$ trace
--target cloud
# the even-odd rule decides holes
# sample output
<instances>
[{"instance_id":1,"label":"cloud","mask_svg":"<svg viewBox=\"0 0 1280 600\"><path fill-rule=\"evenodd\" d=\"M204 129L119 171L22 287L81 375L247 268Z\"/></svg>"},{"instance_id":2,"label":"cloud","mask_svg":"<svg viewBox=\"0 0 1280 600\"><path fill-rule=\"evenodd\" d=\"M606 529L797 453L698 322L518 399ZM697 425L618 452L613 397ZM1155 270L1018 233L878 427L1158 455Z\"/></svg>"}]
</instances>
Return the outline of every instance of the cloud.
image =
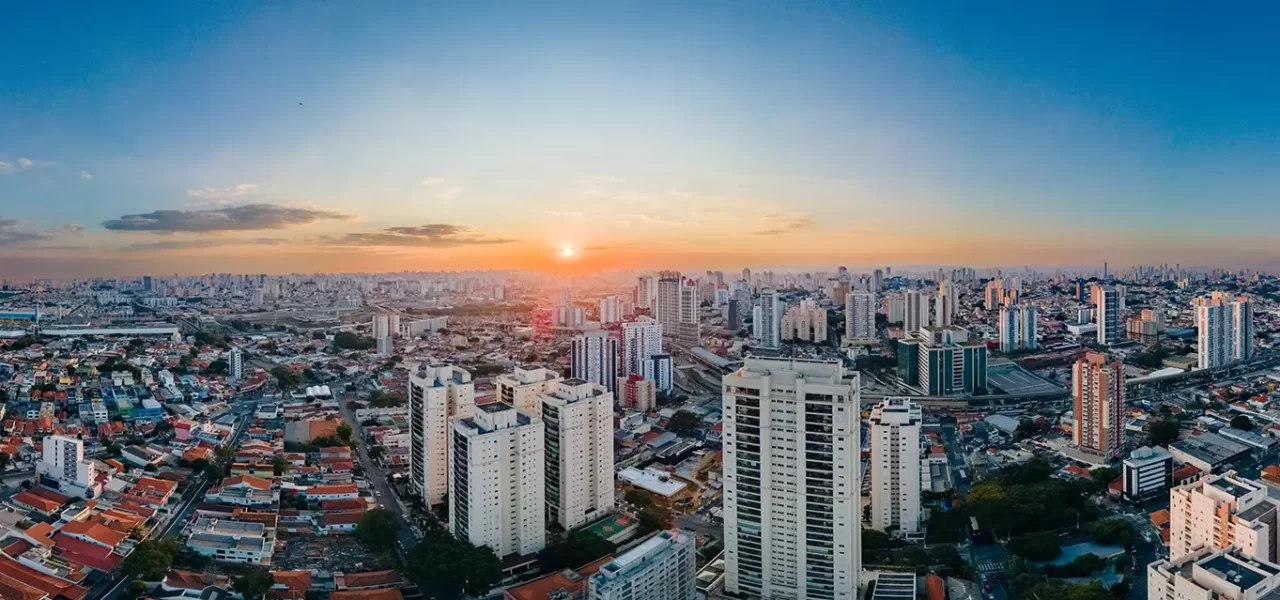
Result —
<instances>
[{"instance_id":1,"label":"cloud","mask_svg":"<svg viewBox=\"0 0 1280 600\"><path fill-rule=\"evenodd\" d=\"M440 177L430 177L424 179L419 182L419 186L430 189L434 199L442 205L448 206L461 195L466 188L460 184L451 184L448 179Z\"/></svg>"},{"instance_id":2,"label":"cloud","mask_svg":"<svg viewBox=\"0 0 1280 600\"><path fill-rule=\"evenodd\" d=\"M0 161L0 175L9 174L34 167L44 167L56 164L48 161L37 161L24 157L20 157L16 159L16 164L4 161Z\"/></svg>"},{"instance_id":3,"label":"cloud","mask_svg":"<svg viewBox=\"0 0 1280 600\"><path fill-rule=\"evenodd\" d=\"M31 159L23 157L18 159L18 163L19 167L26 168L32 167L35 163Z\"/></svg>"},{"instance_id":4,"label":"cloud","mask_svg":"<svg viewBox=\"0 0 1280 600\"><path fill-rule=\"evenodd\" d=\"M81 170L79 174L80 178L87 180L89 180L93 179L93 175L88 171L85 171Z\"/></svg>"},{"instance_id":5,"label":"cloud","mask_svg":"<svg viewBox=\"0 0 1280 600\"><path fill-rule=\"evenodd\" d=\"M84 226L76 223L67 223L49 232L53 233L80 234L85 230Z\"/></svg>"},{"instance_id":6,"label":"cloud","mask_svg":"<svg viewBox=\"0 0 1280 600\"><path fill-rule=\"evenodd\" d=\"M256 193L259 187L258 184L246 183L248 184L239 184L230 188L216 188L211 186L207 186L196 189L190 189L186 190L186 195L192 198L208 200L218 200L239 197L251 194Z\"/></svg>"},{"instance_id":7,"label":"cloud","mask_svg":"<svg viewBox=\"0 0 1280 600\"><path fill-rule=\"evenodd\" d=\"M51 235L46 232L42 232L28 231L20 228L18 221L14 219L0 218L0 246L8 246L35 243L41 242L50 239Z\"/></svg>"},{"instance_id":8,"label":"cloud","mask_svg":"<svg viewBox=\"0 0 1280 600\"><path fill-rule=\"evenodd\" d=\"M158 233L187 232L203 233L209 232L265 230L286 228L297 225L303 225L322 220L344 220L351 217L335 212L258 203L205 210L160 210L142 214L126 215L103 223L104 228L115 231L146 231Z\"/></svg>"},{"instance_id":9,"label":"cloud","mask_svg":"<svg viewBox=\"0 0 1280 600\"><path fill-rule=\"evenodd\" d=\"M165 250L179 250L195 248L209 248L239 245L277 245L287 241L280 238L256 238L247 240L171 240L130 244L117 249L122 252L135 252Z\"/></svg>"},{"instance_id":10,"label":"cloud","mask_svg":"<svg viewBox=\"0 0 1280 600\"><path fill-rule=\"evenodd\" d=\"M353 246L389 246L431 248L449 248L473 245L489 245L510 243L515 240L502 238L487 238L477 234L469 227L447 224L427 224L414 227L393 227L374 232L350 233L338 238L322 237L322 242L330 245Z\"/></svg>"},{"instance_id":11,"label":"cloud","mask_svg":"<svg viewBox=\"0 0 1280 600\"><path fill-rule=\"evenodd\" d=\"M429 187L437 185L445 184L448 180L444 178L438 177L429 177L420 181L419 186L424 187Z\"/></svg>"},{"instance_id":12,"label":"cloud","mask_svg":"<svg viewBox=\"0 0 1280 600\"><path fill-rule=\"evenodd\" d=\"M808 228L814 226L814 221L807 215L793 217L780 227L763 230L753 232L753 235L762 236L777 235L789 233Z\"/></svg>"}]
</instances>

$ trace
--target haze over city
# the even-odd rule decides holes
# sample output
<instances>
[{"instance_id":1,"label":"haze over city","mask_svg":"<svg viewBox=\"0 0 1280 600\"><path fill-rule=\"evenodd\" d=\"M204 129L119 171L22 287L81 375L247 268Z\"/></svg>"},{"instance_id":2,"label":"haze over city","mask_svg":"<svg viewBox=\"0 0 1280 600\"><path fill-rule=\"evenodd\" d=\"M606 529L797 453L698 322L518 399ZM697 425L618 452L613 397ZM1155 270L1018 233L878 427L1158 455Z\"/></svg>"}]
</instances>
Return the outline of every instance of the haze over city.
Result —
<instances>
[{"instance_id":1,"label":"haze over city","mask_svg":"<svg viewBox=\"0 0 1280 600\"><path fill-rule=\"evenodd\" d=\"M1122 6L905 6L888 3L652 3L358 4L224 2L65 6L32 2L10 7L0 25L0 50L6 58L0 100L0 276L47 277L217 272L328 272L526 268L576 272L624 268L923 264L1017 266L1177 263L1259 268L1280 267L1280 245L1269 229L1280 215L1275 164L1280 156L1274 5L1207 14L1202 5Z\"/></svg>"}]
</instances>

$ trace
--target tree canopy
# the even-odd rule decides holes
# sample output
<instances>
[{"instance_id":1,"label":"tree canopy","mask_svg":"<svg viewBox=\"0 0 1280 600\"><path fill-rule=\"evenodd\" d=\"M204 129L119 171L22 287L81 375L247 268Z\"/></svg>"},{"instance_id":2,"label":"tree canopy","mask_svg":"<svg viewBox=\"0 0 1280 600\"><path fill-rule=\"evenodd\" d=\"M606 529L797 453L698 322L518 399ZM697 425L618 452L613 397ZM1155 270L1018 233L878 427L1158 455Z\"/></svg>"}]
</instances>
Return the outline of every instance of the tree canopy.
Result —
<instances>
[{"instance_id":1,"label":"tree canopy","mask_svg":"<svg viewBox=\"0 0 1280 600\"><path fill-rule=\"evenodd\" d=\"M1002 470L999 475L974 485L965 500L965 514L975 519L984 530L998 533L1001 537L1072 526L1079 520L1091 520L1094 510L1087 502L1087 495L1092 492L1092 481L1065 481L1049 477L1054 468L1047 460L1037 458L1021 465L1012 465Z\"/></svg>"},{"instance_id":2,"label":"tree canopy","mask_svg":"<svg viewBox=\"0 0 1280 600\"><path fill-rule=\"evenodd\" d=\"M668 421L667 430L680 433L691 433L695 430L700 419L690 411L679 410Z\"/></svg>"},{"instance_id":3,"label":"tree canopy","mask_svg":"<svg viewBox=\"0 0 1280 600\"><path fill-rule=\"evenodd\" d=\"M367 511L357 523L354 536L363 546L374 551L382 551L389 550L394 544L397 525L393 514L385 509L378 508Z\"/></svg>"},{"instance_id":4,"label":"tree canopy","mask_svg":"<svg viewBox=\"0 0 1280 600\"><path fill-rule=\"evenodd\" d=\"M256 600L264 597L274 584L274 577L268 570L256 567L250 567L234 577L232 583L232 589L243 596L247 600Z\"/></svg>"},{"instance_id":5,"label":"tree canopy","mask_svg":"<svg viewBox=\"0 0 1280 600\"><path fill-rule=\"evenodd\" d=\"M1032 561L1045 561L1054 559L1061 551L1061 539L1057 534L1050 532L1031 532L1013 536L1006 545L1006 549L1012 553Z\"/></svg>"},{"instance_id":6,"label":"tree canopy","mask_svg":"<svg viewBox=\"0 0 1280 600\"><path fill-rule=\"evenodd\" d=\"M1252 420L1246 415L1237 415L1231 419L1230 424L1231 428L1247 431L1254 430L1255 426Z\"/></svg>"},{"instance_id":7,"label":"tree canopy","mask_svg":"<svg viewBox=\"0 0 1280 600\"><path fill-rule=\"evenodd\" d=\"M173 564L174 560L182 550L182 544L174 538L162 538L164 539L147 540L140 542L123 562L121 566L123 573L128 577L152 581L161 579Z\"/></svg>"},{"instance_id":8,"label":"tree canopy","mask_svg":"<svg viewBox=\"0 0 1280 600\"><path fill-rule=\"evenodd\" d=\"M362 336L349 332L339 332L334 336L333 345L337 348L344 350L367 350L373 348L376 341L372 338Z\"/></svg>"},{"instance_id":9,"label":"tree canopy","mask_svg":"<svg viewBox=\"0 0 1280 600\"><path fill-rule=\"evenodd\" d=\"M538 556L539 565L542 573L553 573L566 568L575 569L583 566L605 556L612 554L616 549L616 545L589 531L577 530L571 532L564 541L559 541L546 547Z\"/></svg>"},{"instance_id":10,"label":"tree canopy","mask_svg":"<svg viewBox=\"0 0 1280 600\"><path fill-rule=\"evenodd\" d=\"M1089 532L1091 538L1095 543L1128 546L1133 540L1132 524L1128 520L1121 518L1101 520L1091 525Z\"/></svg>"},{"instance_id":11,"label":"tree canopy","mask_svg":"<svg viewBox=\"0 0 1280 600\"><path fill-rule=\"evenodd\" d=\"M1147 431L1150 443L1154 445L1166 446L1176 441L1178 438L1180 427L1178 423L1171 419L1152 419L1147 427Z\"/></svg>"},{"instance_id":12,"label":"tree canopy","mask_svg":"<svg viewBox=\"0 0 1280 600\"><path fill-rule=\"evenodd\" d=\"M444 533L435 530L429 532L427 538L414 547L406 561L405 575L422 589L425 597L458 598L463 594L478 596L488 592L501 578L501 563L492 550L486 547L476 547Z\"/></svg>"},{"instance_id":13,"label":"tree canopy","mask_svg":"<svg viewBox=\"0 0 1280 600\"><path fill-rule=\"evenodd\" d=\"M302 378L300 374L285 366L276 366L270 370L271 375L275 377L280 388L286 391L298 388L302 382Z\"/></svg>"}]
</instances>

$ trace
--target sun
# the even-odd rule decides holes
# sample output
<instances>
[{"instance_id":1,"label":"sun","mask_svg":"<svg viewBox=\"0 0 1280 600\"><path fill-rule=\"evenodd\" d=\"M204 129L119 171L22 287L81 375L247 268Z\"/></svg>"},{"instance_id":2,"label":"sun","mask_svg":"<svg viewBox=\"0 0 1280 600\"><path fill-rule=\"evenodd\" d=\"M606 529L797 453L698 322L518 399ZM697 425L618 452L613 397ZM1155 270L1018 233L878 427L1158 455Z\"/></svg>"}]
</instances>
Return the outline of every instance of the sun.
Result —
<instances>
[{"instance_id":1,"label":"sun","mask_svg":"<svg viewBox=\"0 0 1280 600\"><path fill-rule=\"evenodd\" d=\"M563 258L573 258L576 252L574 248L569 246L566 246L561 249L560 253Z\"/></svg>"}]
</instances>

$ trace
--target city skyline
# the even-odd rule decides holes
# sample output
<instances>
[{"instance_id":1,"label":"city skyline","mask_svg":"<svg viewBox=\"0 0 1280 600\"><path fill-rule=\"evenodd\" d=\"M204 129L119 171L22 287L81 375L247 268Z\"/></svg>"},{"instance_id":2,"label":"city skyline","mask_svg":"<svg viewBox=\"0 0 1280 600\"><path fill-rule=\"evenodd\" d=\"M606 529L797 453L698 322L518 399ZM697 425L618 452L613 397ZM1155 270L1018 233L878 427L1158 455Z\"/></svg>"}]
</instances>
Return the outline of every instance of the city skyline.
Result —
<instances>
[{"instance_id":1,"label":"city skyline","mask_svg":"<svg viewBox=\"0 0 1280 600\"><path fill-rule=\"evenodd\" d=\"M1274 44L1265 28L1276 8L1207 15L1188 2L1153 14L1138 7L1002 7L995 9L877 6L770 7L727 3L512 7L500 12L473 7L399 6L376 12L349 6L218 4L126 8L19 6L0 27L0 46L11 59L0 99L0 255L0 277L74 277L217 272L386 272L517 268L572 273L611 269L704 268L734 265L899 264L1173 264L1280 269L1280 247L1264 225L1280 214L1271 165L1280 154L1277 79L1264 76Z\"/></svg>"}]
</instances>

